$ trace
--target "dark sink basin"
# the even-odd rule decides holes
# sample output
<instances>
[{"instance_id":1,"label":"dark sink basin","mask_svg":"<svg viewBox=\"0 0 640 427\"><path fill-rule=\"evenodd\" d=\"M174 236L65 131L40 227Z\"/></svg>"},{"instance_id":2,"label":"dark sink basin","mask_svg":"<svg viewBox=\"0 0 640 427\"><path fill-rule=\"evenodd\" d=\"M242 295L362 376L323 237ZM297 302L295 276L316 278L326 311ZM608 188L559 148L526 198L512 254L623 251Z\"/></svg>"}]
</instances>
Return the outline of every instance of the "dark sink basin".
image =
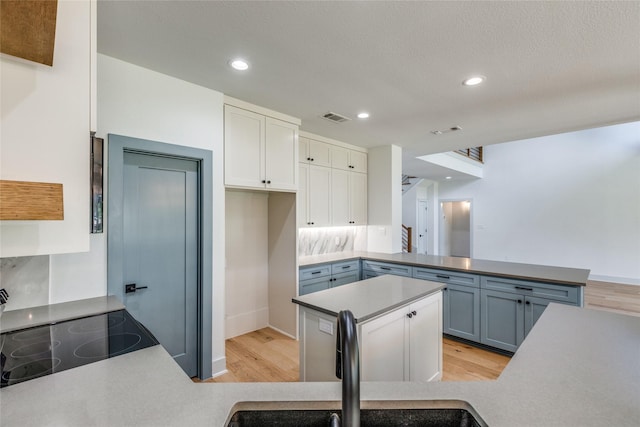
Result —
<instances>
[{"instance_id":1,"label":"dark sink basin","mask_svg":"<svg viewBox=\"0 0 640 427\"><path fill-rule=\"evenodd\" d=\"M462 401L363 401L360 418L362 427L424 426L453 427L482 427L486 425L469 404ZM305 409L305 402L248 402L235 406L227 426L232 427L257 426L303 427L328 427L331 414L336 413L340 415L339 403L329 402L312 402L316 404Z\"/></svg>"}]
</instances>

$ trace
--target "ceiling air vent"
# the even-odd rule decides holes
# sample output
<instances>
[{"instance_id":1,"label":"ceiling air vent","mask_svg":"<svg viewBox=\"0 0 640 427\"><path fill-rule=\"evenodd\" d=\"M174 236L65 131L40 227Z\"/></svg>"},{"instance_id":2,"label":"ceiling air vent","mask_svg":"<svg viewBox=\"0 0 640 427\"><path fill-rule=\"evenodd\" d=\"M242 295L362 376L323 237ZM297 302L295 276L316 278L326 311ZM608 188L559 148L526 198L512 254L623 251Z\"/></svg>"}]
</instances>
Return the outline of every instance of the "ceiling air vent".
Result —
<instances>
[{"instance_id":1,"label":"ceiling air vent","mask_svg":"<svg viewBox=\"0 0 640 427\"><path fill-rule=\"evenodd\" d=\"M351 119L333 112L328 112L324 114L321 117L325 119L336 123L340 123L351 120Z\"/></svg>"}]
</instances>

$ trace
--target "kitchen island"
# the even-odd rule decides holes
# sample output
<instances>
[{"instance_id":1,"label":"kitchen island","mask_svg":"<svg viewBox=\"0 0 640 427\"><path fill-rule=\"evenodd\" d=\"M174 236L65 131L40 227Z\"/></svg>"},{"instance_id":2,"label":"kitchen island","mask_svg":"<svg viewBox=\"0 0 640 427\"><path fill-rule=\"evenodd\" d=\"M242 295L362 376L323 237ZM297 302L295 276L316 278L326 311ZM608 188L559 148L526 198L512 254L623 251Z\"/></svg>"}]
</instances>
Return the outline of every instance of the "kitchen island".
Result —
<instances>
[{"instance_id":1,"label":"kitchen island","mask_svg":"<svg viewBox=\"0 0 640 427\"><path fill-rule=\"evenodd\" d=\"M552 303L525 340L501 376L495 381L465 382L363 382L361 389L362 407L386 406L387 401L410 400L417 404L421 401L461 400L469 403L486 423L492 427L533 426L636 426L640 411L640 318ZM5 426L223 426L241 402L308 402L331 402L339 408L341 388L337 382L303 383L276 383L194 384L160 345L0 389L0 425Z\"/></svg>"},{"instance_id":2,"label":"kitchen island","mask_svg":"<svg viewBox=\"0 0 640 427\"><path fill-rule=\"evenodd\" d=\"M360 357L361 377L363 381L426 381L439 380L442 375L442 293L443 284L399 276L385 275L294 298L293 302L300 305L299 316L300 364L300 381L335 381L336 318L341 310L350 310L356 319Z\"/></svg>"}]
</instances>

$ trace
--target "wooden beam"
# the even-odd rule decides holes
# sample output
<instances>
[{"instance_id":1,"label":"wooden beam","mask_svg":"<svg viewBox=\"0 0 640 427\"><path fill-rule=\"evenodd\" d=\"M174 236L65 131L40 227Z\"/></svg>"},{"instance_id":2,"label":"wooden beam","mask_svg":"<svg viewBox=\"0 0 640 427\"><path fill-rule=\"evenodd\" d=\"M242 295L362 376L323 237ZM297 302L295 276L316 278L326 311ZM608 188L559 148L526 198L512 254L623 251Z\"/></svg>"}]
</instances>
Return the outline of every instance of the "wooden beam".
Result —
<instances>
[{"instance_id":1,"label":"wooden beam","mask_svg":"<svg viewBox=\"0 0 640 427\"><path fill-rule=\"evenodd\" d=\"M63 184L0 180L0 220L64 220L63 203Z\"/></svg>"}]
</instances>

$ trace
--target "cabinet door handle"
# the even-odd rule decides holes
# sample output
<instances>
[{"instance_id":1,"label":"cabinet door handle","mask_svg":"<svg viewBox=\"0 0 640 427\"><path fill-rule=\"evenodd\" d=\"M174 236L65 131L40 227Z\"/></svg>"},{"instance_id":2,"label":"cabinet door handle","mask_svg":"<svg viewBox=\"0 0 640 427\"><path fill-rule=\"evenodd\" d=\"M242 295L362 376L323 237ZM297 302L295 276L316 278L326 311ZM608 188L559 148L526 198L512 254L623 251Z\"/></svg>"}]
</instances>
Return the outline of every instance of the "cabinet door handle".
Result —
<instances>
[{"instance_id":1,"label":"cabinet door handle","mask_svg":"<svg viewBox=\"0 0 640 427\"><path fill-rule=\"evenodd\" d=\"M348 269L352 267L349 265L347 266L342 266L342 269Z\"/></svg>"},{"instance_id":2,"label":"cabinet door handle","mask_svg":"<svg viewBox=\"0 0 640 427\"><path fill-rule=\"evenodd\" d=\"M386 267L381 266L380 269L390 271L391 269L392 268Z\"/></svg>"},{"instance_id":3,"label":"cabinet door handle","mask_svg":"<svg viewBox=\"0 0 640 427\"><path fill-rule=\"evenodd\" d=\"M314 161L314 158L311 158L310 161Z\"/></svg>"},{"instance_id":4,"label":"cabinet door handle","mask_svg":"<svg viewBox=\"0 0 640 427\"><path fill-rule=\"evenodd\" d=\"M437 278L446 279L450 279L450 276L446 275L438 274L436 276Z\"/></svg>"},{"instance_id":5,"label":"cabinet door handle","mask_svg":"<svg viewBox=\"0 0 640 427\"><path fill-rule=\"evenodd\" d=\"M415 310L410 313L414 316L418 315L417 314L417 313Z\"/></svg>"},{"instance_id":6,"label":"cabinet door handle","mask_svg":"<svg viewBox=\"0 0 640 427\"><path fill-rule=\"evenodd\" d=\"M529 287L525 287L515 286L515 290L516 289L520 290L533 291L533 288Z\"/></svg>"},{"instance_id":7,"label":"cabinet door handle","mask_svg":"<svg viewBox=\"0 0 640 427\"><path fill-rule=\"evenodd\" d=\"M267 184L271 184L271 181L269 180L267 180Z\"/></svg>"},{"instance_id":8,"label":"cabinet door handle","mask_svg":"<svg viewBox=\"0 0 640 427\"><path fill-rule=\"evenodd\" d=\"M443 287L443 291L447 291L449 289L445 287L444 289Z\"/></svg>"},{"instance_id":9,"label":"cabinet door handle","mask_svg":"<svg viewBox=\"0 0 640 427\"><path fill-rule=\"evenodd\" d=\"M526 301L525 303L526 305L530 305L530 301Z\"/></svg>"},{"instance_id":10,"label":"cabinet door handle","mask_svg":"<svg viewBox=\"0 0 640 427\"><path fill-rule=\"evenodd\" d=\"M412 313L408 313L406 316L409 318L412 318L413 316L413 314Z\"/></svg>"},{"instance_id":11,"label":"cabinet door handle","mask_svg":"<svg viewBox=\"0 0 640 427\"><path fill-rule=\"evenodd\" d=\"M260 181L264 184L266 183L266 180L264 180Z\"/></svg>"},{"instance_id":12,"label":"cabinet door handle","mask_svg":"<svg viewBox=\"0 0 640 427\"><path fill-rule=\"evenodd\" d=\"M306 158L307 161L311 161L311 158L309 157Z\"/></svg>"},{"instance_id":13,"label":"cabinet door handle","mask_svg":"<svg viewBox=\"0 0 640 427\"><path fill-rule=\"evenodd\" d=\"M322 272L320 271L316 271L311 273L312 275L319 274Z\"/></svg>"},{"instance_id":14,"label":"cabinet door handle","mask_svg":"<svg viewBox=\"0 0 640 427\"><path fill-rule=\"evenodd\" d=\"M521 298L520 300L519 298L517 301L518 304L521 304L522 302Z\"/></svg>"}]
</instances>

